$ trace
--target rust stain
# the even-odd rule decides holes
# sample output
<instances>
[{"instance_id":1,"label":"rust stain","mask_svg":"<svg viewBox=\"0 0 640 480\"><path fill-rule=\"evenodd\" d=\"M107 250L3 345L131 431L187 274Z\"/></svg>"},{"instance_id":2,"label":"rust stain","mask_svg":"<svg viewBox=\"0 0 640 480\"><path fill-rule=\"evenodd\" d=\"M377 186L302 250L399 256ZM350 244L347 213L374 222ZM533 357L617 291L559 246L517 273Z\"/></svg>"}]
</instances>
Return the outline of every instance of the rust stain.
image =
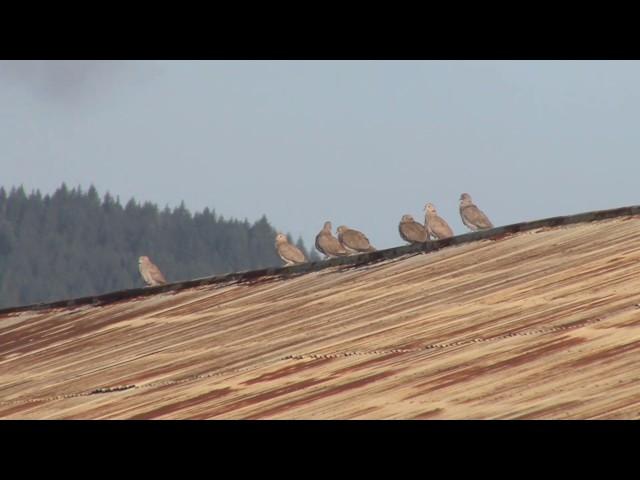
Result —
<instances>
[{"instance_id":1,"label":"rust stain","mask_svg":"<svg viewBox=\"0 0 640 480\"><path fill-rule=\"evenodd\" d=\"M539 359L548 354L564 350L570 347L580 345L586 341L581 338L564 338L559 339L554 339L549 343L529 351L492 364L481 366L474 366L455 370L451 373L437 378L421 385L433 385L430 387L420 390L421 391L405 398L410 399L427 394L436 390L444 389L457 384L466 382L475 381L481 376L493 373L500 370L514 368Z\"/></svg>"},{"instance_id":2,"label":"rust stain","mask_svg":"<svg viewBox=\"0 0 640 480\"><path fill-rule=\"evenodd\" d=\"M429 411L422 412L411 418L416 419L430 419L439 416L444 410L441 408L435 408L437 409L427 410Z\"/></svg>"},{"instance_id":3,"label":"rust stain","mask_svg":"<svg viewBox=\"0 0 640 480\"><path fill-rule=\"evenodd\" d=\"M310 387L324 383L331 379L326 378L321 379L311 379L294 383L286 386L270 390L266 392L243 399L239 401L228 404L222 408L216 409L210 412L210 416L217 416L237 409L267 401L278 397L285 396L294 392L306 389Z\"/></svg>"},{"instance_id":4,"label":"rust stain","mask_svg":"<svg viewBox=\"0 0 640 480\"><path fill-rule=\"evenodd\" d=\"M379 410L379 408L374 406L370 407L368 407L363 409L357 410L352 413L352 418L357 418L369 413Z\"/></svg>"},{"instance_id":5,"label":"rust stain","mask_svg":"<svg viewBox=\"0 0 640 480\"><path fill-rule=\"evenodd\" d=\"M640 340L636 341L610 348L605 350L599 351L575 361L569 363L569 368L578 368L595 363L602 363L615 357L623 355L628 355L632 352L640 349Z\"/></svg>"},{"instance_id":6,"label":"rust stain","mask_svg":"<svg viewBox=\"0 0 640 480\"><path fill-rule=\"evenodd\" d=\"M7 418L15 415L21 412L24 412L31 409L36 408L38 403L44 403L42 402L30 402L28 403L20 403L14 404L5 408L0 409L1 417Z\"/></svg>"},{"instance_id":7,"label":"rust stain","mask_svg":"<svg viewBox=\"0 0 640 480\"><path fill-rule=\"evenodd\" d=\"M241 384L245 385L251 385L257 383L268 382L300 372L308 369L312 369L334 360L330 358L324 359L316 359L306 362L300 362L300 363L284 367L273 372L266 373L246 381Z\"/></svg>"},{"instance_id":8,"label":"rust stain","mask_svg":"<svg viewBox=\"0 0 640 480\"><path fill-rule=\"evenodd\" d=\"M251 419L267 418L292 408L298 407L302 405L308 404L317 400L340 394L350 390L360 388L366 385L389 377L398 372L395 371L386 371L356 380L344 383L332 388L325 389L313 394L306 396L294 401L285 403L285 404L261 411L246 418Z\"/></svg>"},{"instance_id":9,"label":"rust stain","mask_svg":"<svg viewBox=\"0 0 640 480\"><path fill-rule=\"evenodd\" d=\"M170 413L178 412L196 405L209 402L212 400L219 399L232 393L232 389L229 387L218 389L216 389L189 399L167 405L132 416L131 419L150 419L172 414Z\"/></svg>"},{"instance_id":10,"label":"rust stain","mask_svg":"<svg viewBox=\"0 0 640 480\"><path fill-rule=\"evenodd\" d=\"M498 242L504 240L505 240L513 236L515 234L509 233L505 233L503 234L494 236L494 237L490 239L490 240Z\"/></svg>"},{"instance_id":11,"label":"rust stain","mask_svg":"<svg viewBox=\"0 0 640 480\"><path fill-rule=\"evenodd\" d=\"M525 414L514 417L514 419L537 419L548 418L561 419L569 414L570 410L580 406L582 402L579 400L573 400L564 402L532 411Z\"/></svg>"}]
</instances>

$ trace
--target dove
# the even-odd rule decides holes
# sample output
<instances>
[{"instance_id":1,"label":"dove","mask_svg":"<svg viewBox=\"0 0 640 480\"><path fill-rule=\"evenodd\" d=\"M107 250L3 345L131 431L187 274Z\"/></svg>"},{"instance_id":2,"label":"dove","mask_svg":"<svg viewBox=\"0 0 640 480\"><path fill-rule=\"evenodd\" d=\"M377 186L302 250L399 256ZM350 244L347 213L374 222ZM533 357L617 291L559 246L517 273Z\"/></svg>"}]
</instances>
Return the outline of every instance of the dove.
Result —
<instances>
[{"instance_id":1,"label":"dove","mask_svg":"<svg viewBox=\"0 0 640 480\"><path fill-rule=\"evenodd\" d=\"M473 202L471 196L467 193L462 193L460 197L460 213L463 224L473 231L493 228L493 225L488 218Z\"/></svg>"},{"instance_id":2,"label":"dove","mask_svg":"<svg viewBox=\"0 0 640 480\"><path fill-rule=\"evenodd\" d=\"M315 244L316 249L322 253L328 258L340 256L344 256L349 254L341 244L337 238L332 235L332 223L329 221L325 221L323 228L316 237Z\"/></svg>"},{"instance_id":3,"label":"dove","mask_svg":"<svg viewBox=\"0 0 640 480\"><path fill-rule=\"evenodd\" d=\"M307 261L302 251L295 246L290 244L284 234L278 232L275 242L275 246L279 255L285 263L286 266L303 263Z\"/></svg>"},{"instance_id":4,"label":"dove","mask_svg":"<svg viewBox=\"0 0 640 480\"><path fill-rule=\"evenodd\" d=\"M453 236L453 232L445 220L438 216L435 206L428 202L425 206L425 225L429 234L438 239L448 238Z\"/></svg>"},{"instance_id":5,"label":"dove","mask_svg":"<svg viewBox=\"0 0 640 480\"><path fill-rule=\"evenodd\" d=\"M376 250L370 243L367 237L362 233L356 230L348 228L347 226L342 225L337 228L338 239L342 246L350 253L372 252Z\"/></svg>"},{"instance_id":6,"label":"dove","mask_svg":"<svg viewBox=\"0 0 640 480\"><path fill-rule=\"evenodd\" d=\"M429 234L426 227L415 221L410 214L404 214L399 224L399 233L402 239L412 244L417 243L423 243L429 239Z\"/></svg>"},{"instance_id":7,"label":"dove","mask_svg":"<svg viewBox=\"0 0 640 480\"><path fill-rule=\"evenodd\" d=\"M149 286L154 286L163 284L167 283L165 278L159 269L155 264L151 262L148 256L140 256L138 262L139 266L139 270L145 282Z\"/></svg>"}]
</instances>

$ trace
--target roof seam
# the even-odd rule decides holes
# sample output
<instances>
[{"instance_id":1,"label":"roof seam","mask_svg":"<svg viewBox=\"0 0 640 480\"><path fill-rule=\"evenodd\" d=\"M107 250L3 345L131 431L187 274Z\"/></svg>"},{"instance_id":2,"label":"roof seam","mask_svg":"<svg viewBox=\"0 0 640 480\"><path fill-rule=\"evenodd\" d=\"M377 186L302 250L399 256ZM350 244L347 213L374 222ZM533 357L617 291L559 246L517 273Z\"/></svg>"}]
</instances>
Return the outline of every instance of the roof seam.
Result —
<instances>
[{"instance_id":1,"label":"roof seam","mask_svg":"<svg viewBox=\"0 0 640 480\"><path fill-rule=\"evenodd\" d=\"M570 330L579 328L602 321L602 317L577 323L547 328L537 329L500 335L492 337L471 339L454 342L429 344L419 348L405 349L396 349L365 351L347 351L325 354L294 354L262 362L256 365L223 371L217 370L203 374L198 374L173 380L166 380L147 383L138 385L132 384L96 388L89 391L69 393L48 397L19 399L0 401L0 405L18 405L30 403L46 402L93 395L118 392L133 389L151 388L168 385L176 385L202 379L254 370L286 360L325 359L342 358L352 356L379 355L386 355L396 353L413 353L435 349L444 349L459 346L466 346L481 343L492 342L522 336L551 333Z\"/></svg>"},{"instance_id":2,"label":"roof seam","mask_svg":"<svg viewBox=\"0 0 640 480\"><path fill-rule=\"evenodd\" d=\"M395 349L364 351L348 351L326 354L294 354L283 358L296 360L309 358L310 359L337 358L351 356L378 355L383 355L395 353L412 353L435 349L442 349L459 346L465 346L480 343L492 342L522 336L527 336L539 334L545 334L575 329L579 328L602 321L602 317L568 325L538 329L499 335L493 337L481 338L475 338L467 340L461 340L456 342L428 344L421 347L408 349Z\"/></svg>"}]
</instances>

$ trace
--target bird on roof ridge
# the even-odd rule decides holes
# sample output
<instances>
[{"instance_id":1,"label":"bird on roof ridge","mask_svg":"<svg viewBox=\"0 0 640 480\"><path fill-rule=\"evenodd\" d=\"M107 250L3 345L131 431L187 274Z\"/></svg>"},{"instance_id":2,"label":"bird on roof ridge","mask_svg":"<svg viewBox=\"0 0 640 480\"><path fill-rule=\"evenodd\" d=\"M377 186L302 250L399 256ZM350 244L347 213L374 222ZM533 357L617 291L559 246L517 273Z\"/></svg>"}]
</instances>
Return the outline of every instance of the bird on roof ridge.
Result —
<instances>
[{"instance_id":1,"label":"bird on roof ridge","mask_svg":"<svg viewBox=\"0 0 640 480\"><path fill-rule=\"evenodd\" d=\"M462 221L470 230L474 231L493 228L493 225L484 212L477 207L468 193L462 193L460 197L460 206L459 208Z\"/></svg>"},{"instance_id":2,"label":"bird on roof ridge","mask_svg":"<svg viewBox=\"0 0 640 480\"><path fill-rule=\"evenodd\" d=\"M275 246L278 254L285 263L285 266L304 263L307 261L302 251L295 246L289 243L286 236L281 233L277 233L275 241Z\"/></svg>"},{"instance_id":3,"label":"bird on roof ridge","mask_svg":"<svg viewBox=\"0 0 640 480\"><path fill-rule=\"evenodd\" d=\"M342 225L337 228L338 239L342 246L350 253L355 254L376 251L375 247L371 246L369 239L361 232L343 225Z\"/></svg>"},{"instance_id":4,"label":"bird on roof ridge","mask_svg":"<svg viewBox=\"0 0 640 480\"><path fill-rule=\"evenodd\" d=\"M147 286L155 286L165 284L167 283L167 281L162 273L156 265L150 260L148 256L140 256L138 262L140 272Z\"/></svg>"},{"instance_id":5,"label":"bird on roof ridge","mask_svg":"<svg viewBox=\"0 0 640 480\"><path fill-rule=\"evenodd\" d=\"M323 226L322 230L317 235L315 241L315 248L322 253L328 258L348 255L349 253L342 245L338 239L332 234L332 224L330 221L326 221Z\"/></svg>"},{"instance_id":6,"label":"bird on roof ridge","mask_svg":"<svg viewBox=\"0 0 640 480\"><path fill-rule=\"evenodd\" d=\"M427 203L424 208L425 212L425 224L429 234L437 239L442 239L451 237L454 235L452 229L444 219L438 215L435 206L431 203Z\"/></svg>"},{"instance_id":7,"label":"bird on roof ridge","mask_svg":"<svg viewBox=\"0 0 640 480\"><path fill-rule=\"evenodd\" d=\"M402 216L402 217L398 227L401 238L411 244L426 242L430 237L429 233L426 227L418 222L415 221L412 215L406 214Z\"/></svg>"}]
</instances>

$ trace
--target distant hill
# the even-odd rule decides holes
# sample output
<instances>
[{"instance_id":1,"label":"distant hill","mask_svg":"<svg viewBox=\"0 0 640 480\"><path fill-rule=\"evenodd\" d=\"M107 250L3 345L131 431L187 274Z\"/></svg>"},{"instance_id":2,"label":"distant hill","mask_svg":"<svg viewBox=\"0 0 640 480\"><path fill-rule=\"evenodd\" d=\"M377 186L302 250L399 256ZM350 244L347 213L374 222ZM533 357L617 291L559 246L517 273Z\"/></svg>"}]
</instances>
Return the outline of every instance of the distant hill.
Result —
<instances>
[{"instance_id":1,"label":"distant hill","mask_svg":"<svg viewBox=\"0 0 640 480\"><path fill-rule=\"evenodd\" d=\"M107 192L101 199L93 185L85 193L79 188L69 189L64 184L52 195L42 196L39 190L27 195L22 187L12 188L9 193L0 187L0 308L103 293L115 290L144 286L136 262L140 255L148 255L159 267L170 282L237 271L283 265L274 247L276 231L264 216L254 223L232 219L227 220L209 209L191 214L183 204L172 210L167 207L161 210L154 204L147 202L141 204L132 199L123 206ZM310 253L300 238L297 244L312 261L319 258L315 252Z\"/></svg>"}]
</instances>

